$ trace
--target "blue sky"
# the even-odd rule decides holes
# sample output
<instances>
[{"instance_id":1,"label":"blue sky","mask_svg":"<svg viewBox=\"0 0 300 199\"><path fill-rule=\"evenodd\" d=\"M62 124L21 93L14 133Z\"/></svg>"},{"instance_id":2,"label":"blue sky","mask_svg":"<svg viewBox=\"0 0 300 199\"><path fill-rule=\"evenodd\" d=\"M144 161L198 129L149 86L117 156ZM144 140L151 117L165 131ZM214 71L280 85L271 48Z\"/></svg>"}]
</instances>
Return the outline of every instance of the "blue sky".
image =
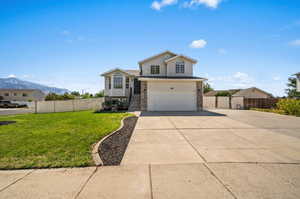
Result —
<instances>
[{"instance_id":1,"label":"blue sky","mask_svg":"<svg viewBox=\"0 0 300 199\"><path fill-rule=\"evenodd\" d=\"M165 50L170 50L178 53L185 54L198 60L194 72L196 76L206 77L215 89L240 88L254 86L264 89L276 95L283 95L289 75L300 72L300 1L295 0L152 0L27 0L0 0L0 77L15 76L22 79L75 90L84 90L94 92L103 89L103 81L98 74L115 67L134 69L138 68L137 62L147 57Z\"/></svg>"}]
</instances>

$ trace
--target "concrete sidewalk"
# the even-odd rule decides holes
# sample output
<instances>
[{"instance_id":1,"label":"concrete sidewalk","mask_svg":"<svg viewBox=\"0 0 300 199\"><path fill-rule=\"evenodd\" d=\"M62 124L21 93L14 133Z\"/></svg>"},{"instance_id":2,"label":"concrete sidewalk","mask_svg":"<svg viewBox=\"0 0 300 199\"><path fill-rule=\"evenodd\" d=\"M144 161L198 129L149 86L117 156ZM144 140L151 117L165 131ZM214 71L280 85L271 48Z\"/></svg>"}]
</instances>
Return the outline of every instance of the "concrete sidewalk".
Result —
<instances>
[{"instance_id":1,"label":"concrete sidewalk","mask_svg":"<svg viewBox=\"0 0 300 199\"><path fill-rule=\"evenodd\" d=\"M52 169L5 171L0 171L0 198L96 198L121 199L125 198L136 199L144 198L151 199L160 199L237 198L249 199L258 198L300 198L300 140L298 136L300 132L300 118L276 115L250 111L244 111L218 110L218 114L166 113L150 113L140 117L122 162L121 166L107 167L96 167L65 169Z\"/></svg>"}]
</instances>

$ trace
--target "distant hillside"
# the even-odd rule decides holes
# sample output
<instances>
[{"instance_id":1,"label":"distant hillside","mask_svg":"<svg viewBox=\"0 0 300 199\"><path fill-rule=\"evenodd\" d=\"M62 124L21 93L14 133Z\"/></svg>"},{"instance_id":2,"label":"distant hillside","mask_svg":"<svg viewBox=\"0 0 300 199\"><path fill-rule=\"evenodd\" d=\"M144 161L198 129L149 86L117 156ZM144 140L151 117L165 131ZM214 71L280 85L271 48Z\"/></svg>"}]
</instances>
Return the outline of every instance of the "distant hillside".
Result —
<instances>
[{"instance_id":1,"label":"distant hillside","mask_svg":"<svg viewBox=\"0 0 300 199\"><path fill-rule=\"evenodd\" d=\"M15 78L0 78L0 89L38 89L42 91L47 94L48 93L53 93L62 94L66 92L71 92L67 89L63 89L61 88L51 87L47 86L22 80Z\"/></svg>"}]
</instances>

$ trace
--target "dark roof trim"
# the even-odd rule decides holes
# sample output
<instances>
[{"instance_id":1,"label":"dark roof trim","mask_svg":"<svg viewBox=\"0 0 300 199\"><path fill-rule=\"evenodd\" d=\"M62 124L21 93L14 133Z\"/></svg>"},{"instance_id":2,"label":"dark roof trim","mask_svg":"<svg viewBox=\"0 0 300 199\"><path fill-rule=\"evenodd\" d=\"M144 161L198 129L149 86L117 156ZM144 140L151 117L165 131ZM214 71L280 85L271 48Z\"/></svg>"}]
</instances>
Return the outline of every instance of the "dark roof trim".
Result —
<instances>
[{"instance_id":1,"label":"dark roof trim","mask_svg":"<svg viewBox=\"0 0 300 199\"><path fill-rule=\"evenodd\" d=\"M192 76L140 76L140 78L145 78L160 79L199 79L206 80L208 79L200 77Z\"/></svg>"}]
</instances>

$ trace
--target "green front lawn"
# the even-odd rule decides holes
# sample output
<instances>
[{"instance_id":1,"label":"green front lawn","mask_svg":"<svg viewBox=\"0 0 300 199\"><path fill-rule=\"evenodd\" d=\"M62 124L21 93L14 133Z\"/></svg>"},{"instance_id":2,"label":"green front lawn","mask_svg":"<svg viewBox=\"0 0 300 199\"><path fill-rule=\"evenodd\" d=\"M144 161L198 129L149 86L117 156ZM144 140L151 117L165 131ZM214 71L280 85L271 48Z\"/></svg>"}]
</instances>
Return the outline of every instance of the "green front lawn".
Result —
<instances>
[{"instance_id":1,"label":"green front lawn","mask_svg":"<svg viewBox=\"0 0 300 199\"><path fill-rule=\"evenodd\" d=\"M84 111L80 112L57 113L41 114L30 114L10 116L0 116L0 121L15 121L18 123L0 126L0 169L32 168L55 167L70 167L89 166L94 164L91 155L91 145L119 127L122 118L129 115L128 113L95 113L91 111Z\"/></svg>"}]
</instances>

